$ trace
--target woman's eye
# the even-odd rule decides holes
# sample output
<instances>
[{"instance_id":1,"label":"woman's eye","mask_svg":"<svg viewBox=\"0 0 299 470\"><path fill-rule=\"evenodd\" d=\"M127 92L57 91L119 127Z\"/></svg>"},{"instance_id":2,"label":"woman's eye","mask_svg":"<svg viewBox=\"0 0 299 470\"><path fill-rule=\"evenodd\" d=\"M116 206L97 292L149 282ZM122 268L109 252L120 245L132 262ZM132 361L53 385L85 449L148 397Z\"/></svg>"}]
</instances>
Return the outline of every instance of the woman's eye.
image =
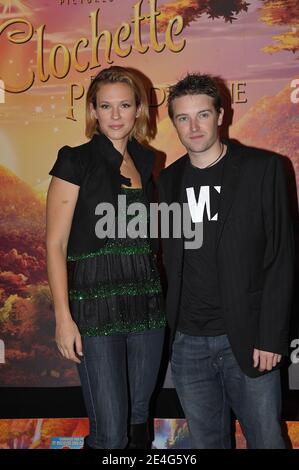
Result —
<instances>
[{"instance_id":1,"label":"woman's eye","mask_svg":"<svg viewBox=\"0 0 299 470\"><path fill-rule=\"evenodd\" d=\"M124 103L123 102L122 107L127 108L129 108L131 105L128 103Z\"/></svg>"},{"instance_id":2,"label":"woman's eye","mask_svg":"<svg viewBox=\"0 0 299 470\"><path fill-rule=\"evenodd\" d=\"M107 104L103 104L99 106L101 107L99 108L104 109L108 109L109 105Z\"/></svg>"}]
</instances>

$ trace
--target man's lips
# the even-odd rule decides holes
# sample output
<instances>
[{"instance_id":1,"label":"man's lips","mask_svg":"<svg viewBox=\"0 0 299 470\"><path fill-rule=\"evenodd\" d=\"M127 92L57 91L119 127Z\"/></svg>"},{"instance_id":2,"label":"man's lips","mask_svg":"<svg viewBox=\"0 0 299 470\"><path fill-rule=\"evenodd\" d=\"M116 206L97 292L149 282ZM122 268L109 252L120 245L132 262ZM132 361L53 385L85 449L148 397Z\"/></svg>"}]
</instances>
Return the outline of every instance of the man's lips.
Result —
<instances>
[{"instance_id":1,"label":"man's lips","mask_svg":"<svg viewBox=\"0 0 299 470\"><path fill-rule=\"evenodd\" d=\"M194 139L200 139L204 137L204 135L192 135L191 134L190 139L194 140L192 139L196 140Z\"/></svg>"}]
</instances>

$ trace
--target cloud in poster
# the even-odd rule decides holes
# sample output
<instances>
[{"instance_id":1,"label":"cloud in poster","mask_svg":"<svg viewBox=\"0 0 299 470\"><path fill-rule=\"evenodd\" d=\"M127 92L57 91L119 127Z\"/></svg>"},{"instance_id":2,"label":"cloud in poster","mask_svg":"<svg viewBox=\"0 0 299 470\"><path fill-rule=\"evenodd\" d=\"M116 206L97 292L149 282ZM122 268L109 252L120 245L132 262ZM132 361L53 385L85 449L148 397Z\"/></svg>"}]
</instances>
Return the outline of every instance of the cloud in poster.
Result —
<instances>
[{"instance_id":1,"label":"cloud in poster","mask_svg":"<svg viewBox=\"0 0 299 470\"><path fill-rule=\"evenodd\" d=\"M246 72L246 77L247 81L254 80L271 80L288 78L291 76L295 76L298 72L298 64L294 63L294 64L291 63L287 64L279 62L271 62L265 65L261 64L256 64L248 65ZM240 80L244 79L244 76L235 76L234 79L236 80Z\"/></svg>"},{"instance_id":2,"label":"cloud in poster","mask_svg":"<svg viewBox=\"0 0 299 470\"><path fill-rule=\"evenodd\" d=\"M0 131L1 151L1 164L15 173L17 173L18 172L17 167L17 161L16 157L15 150L11 141L4 131L2 130Z\"/></svg>"},{"instance_id":3,"label":"cloud in poster","mask_svg":"<svg viewBox=\"0 0 299 470\"><path fill-rule=\"evenodd\" d=\"M28 17L33 16L33 10L30 9L26 4L26 2L19 0L0 0L0 19L2 18L6 18L15 17L17 13L18 14L21 14Z\"/></svg>"}]
</instances>

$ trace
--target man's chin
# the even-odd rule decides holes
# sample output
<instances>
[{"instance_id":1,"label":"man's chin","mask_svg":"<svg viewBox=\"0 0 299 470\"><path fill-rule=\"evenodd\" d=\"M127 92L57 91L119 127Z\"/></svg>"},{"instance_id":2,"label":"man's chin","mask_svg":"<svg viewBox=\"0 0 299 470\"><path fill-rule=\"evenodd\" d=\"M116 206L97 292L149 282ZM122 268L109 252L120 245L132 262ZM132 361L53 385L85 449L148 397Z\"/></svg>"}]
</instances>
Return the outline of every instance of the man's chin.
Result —
<instances>
[{"instance_id":1,"label":"man's chin","mask_svg":"<svg viewBox=\"0 0 299 470\"><path fill-rule=\"evenodd\" d=\"M206 145L202 145L200 146L195 146L189 147L189 149L187 150L191 151L191 152L196 154L197 153L201 153L206 151L208 147Z\"/></svg>"}]
</instances>

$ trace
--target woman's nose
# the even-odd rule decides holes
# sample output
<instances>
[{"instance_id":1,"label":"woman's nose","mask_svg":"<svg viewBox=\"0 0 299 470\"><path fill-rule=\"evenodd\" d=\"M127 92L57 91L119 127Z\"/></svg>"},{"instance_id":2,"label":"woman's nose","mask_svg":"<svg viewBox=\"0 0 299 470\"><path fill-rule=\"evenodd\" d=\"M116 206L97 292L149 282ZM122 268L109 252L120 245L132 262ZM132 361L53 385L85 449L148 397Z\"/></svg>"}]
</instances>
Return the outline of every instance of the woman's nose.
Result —
<instances>
[{"instance_id":1,"label":"woman's nose","mask_svg":"<svg viewBox=\"0 0 299 470\"><path fill-rule=\"evenodd\" d=\"M118 107L114 107L116 108L112 108L112 118L115 119L119 119L120 115Z\"/></svg>"}]
</instances>

